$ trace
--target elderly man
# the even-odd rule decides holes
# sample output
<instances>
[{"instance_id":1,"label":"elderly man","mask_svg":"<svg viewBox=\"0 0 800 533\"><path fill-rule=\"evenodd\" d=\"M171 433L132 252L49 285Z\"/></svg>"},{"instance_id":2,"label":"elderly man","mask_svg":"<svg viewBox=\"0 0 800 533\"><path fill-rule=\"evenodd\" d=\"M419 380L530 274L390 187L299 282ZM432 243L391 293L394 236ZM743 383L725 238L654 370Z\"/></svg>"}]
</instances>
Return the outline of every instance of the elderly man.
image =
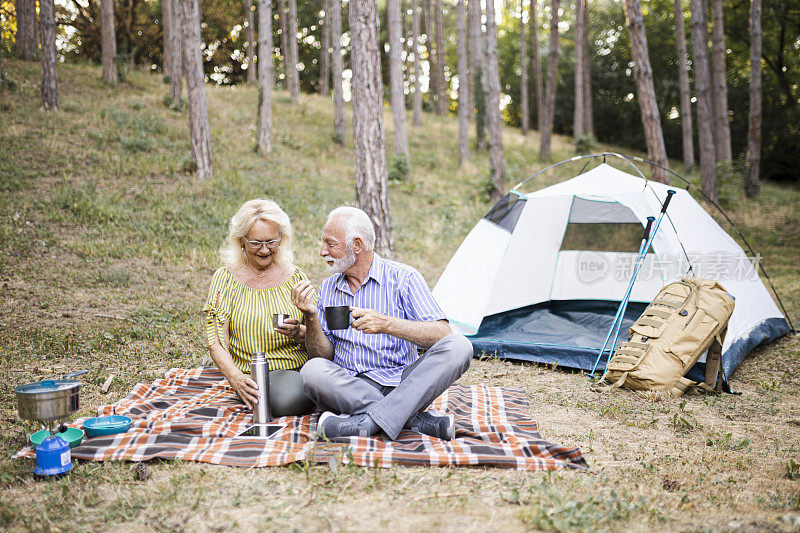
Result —
<instances>
[{"instance_id":1,"label":"elderly man","mask_svg":"<svg viewBox=\"0 0 800 533\"><path fill-rule=\"evenodd\" d=\"M306 328L306 347L311 358L301 370L304 393L326 411L319 418L317 433L322 437L370 436L382 430L394 441L403 427L449 441L455 436L453 416L423 410L464 373L469 366L473 352L472 345L464 336L452 333L448 323L419 272L409 266L382 258L373 251L375 232L367 213L353 207L340 207L331 212L322 232L321 255L333 275L321 283L317 305L313 302L314 288L308 281L301 281L292 288L292 302L304 313ZM349 305L353 319L350 329L330 330L325 319L324 307ZM418 357L417 346L427 349L425 354Z\"/></svg>"}]
</instances>

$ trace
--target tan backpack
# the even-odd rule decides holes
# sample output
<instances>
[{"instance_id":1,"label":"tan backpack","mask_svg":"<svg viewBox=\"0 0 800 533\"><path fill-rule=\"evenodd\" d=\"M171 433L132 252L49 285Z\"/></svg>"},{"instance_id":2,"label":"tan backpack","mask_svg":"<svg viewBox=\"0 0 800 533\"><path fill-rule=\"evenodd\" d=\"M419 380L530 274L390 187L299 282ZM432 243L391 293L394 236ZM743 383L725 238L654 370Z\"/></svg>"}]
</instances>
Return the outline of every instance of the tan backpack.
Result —
<instances>
[{"instance_id":1,"label":"tan backpack","mask_svg":"<svg viewBox=\"0 0 800 533\"><path fill-rule=\"evenodd\" d=\"M695 387L708 391L720 389L722 385L721 366L721 351L727 329L728 322L734 308L734 298L716 281L686 276L681 281L671 283L663 288L637 321L630 327L630 340L621 344L607 365L606 370L596 387L601 390L625 386L632 390L644 390L667 391L674 398ZM700 358L707 349L705 384L700 384L683 377Z\"/></svg>"}]
</instances>

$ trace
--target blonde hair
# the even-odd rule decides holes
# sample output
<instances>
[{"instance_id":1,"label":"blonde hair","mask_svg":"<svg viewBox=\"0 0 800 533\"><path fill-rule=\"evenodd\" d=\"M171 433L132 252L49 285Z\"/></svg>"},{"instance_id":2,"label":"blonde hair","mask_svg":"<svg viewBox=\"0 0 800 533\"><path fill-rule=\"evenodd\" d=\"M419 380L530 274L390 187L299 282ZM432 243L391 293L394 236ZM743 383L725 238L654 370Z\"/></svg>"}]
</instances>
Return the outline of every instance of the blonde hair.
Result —
<instances>
[{"instance_id":1,"label":"blonde hair","mask_svg":"<svg viewBox=\"0 0 800 533\"><path fill-rule=\"evenodd\" d=\"M292 268L294 259L292 247L292 229L289 217L278 204L271 200L259 198L245 202L231 219L226 244L220 248L221 259L224 265L232 270L240 267L246 264L246 255L243 249L245 236L252 226L258 220L269 221L278 225L281 236L281 242L275 253L275 262L279 265Z\"/></svg>"}]
</instances>

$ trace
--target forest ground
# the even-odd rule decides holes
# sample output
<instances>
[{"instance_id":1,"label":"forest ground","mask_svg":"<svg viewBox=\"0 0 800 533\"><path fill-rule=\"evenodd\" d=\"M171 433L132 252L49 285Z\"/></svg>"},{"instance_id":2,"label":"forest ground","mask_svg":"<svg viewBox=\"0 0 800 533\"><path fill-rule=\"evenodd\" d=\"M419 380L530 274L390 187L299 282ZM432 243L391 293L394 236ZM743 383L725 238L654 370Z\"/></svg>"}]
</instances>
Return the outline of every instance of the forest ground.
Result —
<instances>
[{"instance_id":1,"label":"forest ground","mask_svg":"<svg viewBox=\"0 0 800 533\"><path fill-rule=\"evenodd\" d=\"M601 395L591 392L583 375L551 367L476 359L461 382L523 387L544 439L581 448L594 472L526 472L481 468L365 468L303 465L250 470L176 461L151 461L149 480L136 480L132 462L79 462L68 478L48 483L33 480L33 460L10 460L36 426L17 417L13 387L57 373L86 368L80 416L122 398L136 382L150 382L172 367L195 367L205 361L201 308L230 217L244 200L259 196L274 197L287 211L295 224L297 262L317 284L326 274L317 254L321 226L330 208L354 200L352 144L343 149L332 142L332 105L325 99L306 94L293 106L284 92L275 93L275 153L266 161L254 153L256 89L207 86L215 170L215 179L200 183L184 171L189 155L186 113L169 110L163 103L168 88L157 74L134 71L115 89L102 84L99 66L59 63L60 112L39 110L38 65L4 59L4 69L18 84L16 91L0 93L0 463L0 530L219 530L236 527L261 530L366 530L390 528L394 531L573 530L797 530L800 526L800 341L796 334L755 350L734 374L730 386L741 395L696 396L660 401L626 392ZM398 259L416 266L432 286L470 227L488 210L486 153L478 153L465 168L458 168L457 120L425 114L423 128L409 128L412 173L389 186ZM760 253L795 321L800 320L800 190L766 183L759 201L746 200L732 183L722 192L731 217ZM539 135L504 130L509 187L545 165L536 158ZM535 181L529 191L577 174L577 165ZM575 153L566 138L555 137L554 161ZM117 376L106 395L99 388L109 374ZM384 122L390 147L392 120L387 106Z\"/></svg>"}]
</instances>

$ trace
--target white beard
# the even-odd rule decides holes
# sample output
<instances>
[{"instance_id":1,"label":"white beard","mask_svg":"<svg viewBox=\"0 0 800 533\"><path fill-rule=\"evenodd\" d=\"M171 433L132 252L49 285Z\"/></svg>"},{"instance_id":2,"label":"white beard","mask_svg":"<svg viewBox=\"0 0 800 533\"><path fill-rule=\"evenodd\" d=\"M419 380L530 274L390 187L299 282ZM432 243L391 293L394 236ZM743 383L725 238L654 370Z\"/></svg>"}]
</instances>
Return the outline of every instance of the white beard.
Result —
<instances>
[{"instance_id":1,"label":"white beard","mask_svg":"<svg viewBox=\"0 0 800 533\"><path fill-rule=\"evenodd\" d=\"M328 270L331 274L342 274L355 264L357 259L354 251L350 245L347 244L345 254L342 258L336 259L329 256L324 257L323 259L326 263ZM328 264L327 261L333 261L333 265Z\"/></svg>"}]
</instances>

